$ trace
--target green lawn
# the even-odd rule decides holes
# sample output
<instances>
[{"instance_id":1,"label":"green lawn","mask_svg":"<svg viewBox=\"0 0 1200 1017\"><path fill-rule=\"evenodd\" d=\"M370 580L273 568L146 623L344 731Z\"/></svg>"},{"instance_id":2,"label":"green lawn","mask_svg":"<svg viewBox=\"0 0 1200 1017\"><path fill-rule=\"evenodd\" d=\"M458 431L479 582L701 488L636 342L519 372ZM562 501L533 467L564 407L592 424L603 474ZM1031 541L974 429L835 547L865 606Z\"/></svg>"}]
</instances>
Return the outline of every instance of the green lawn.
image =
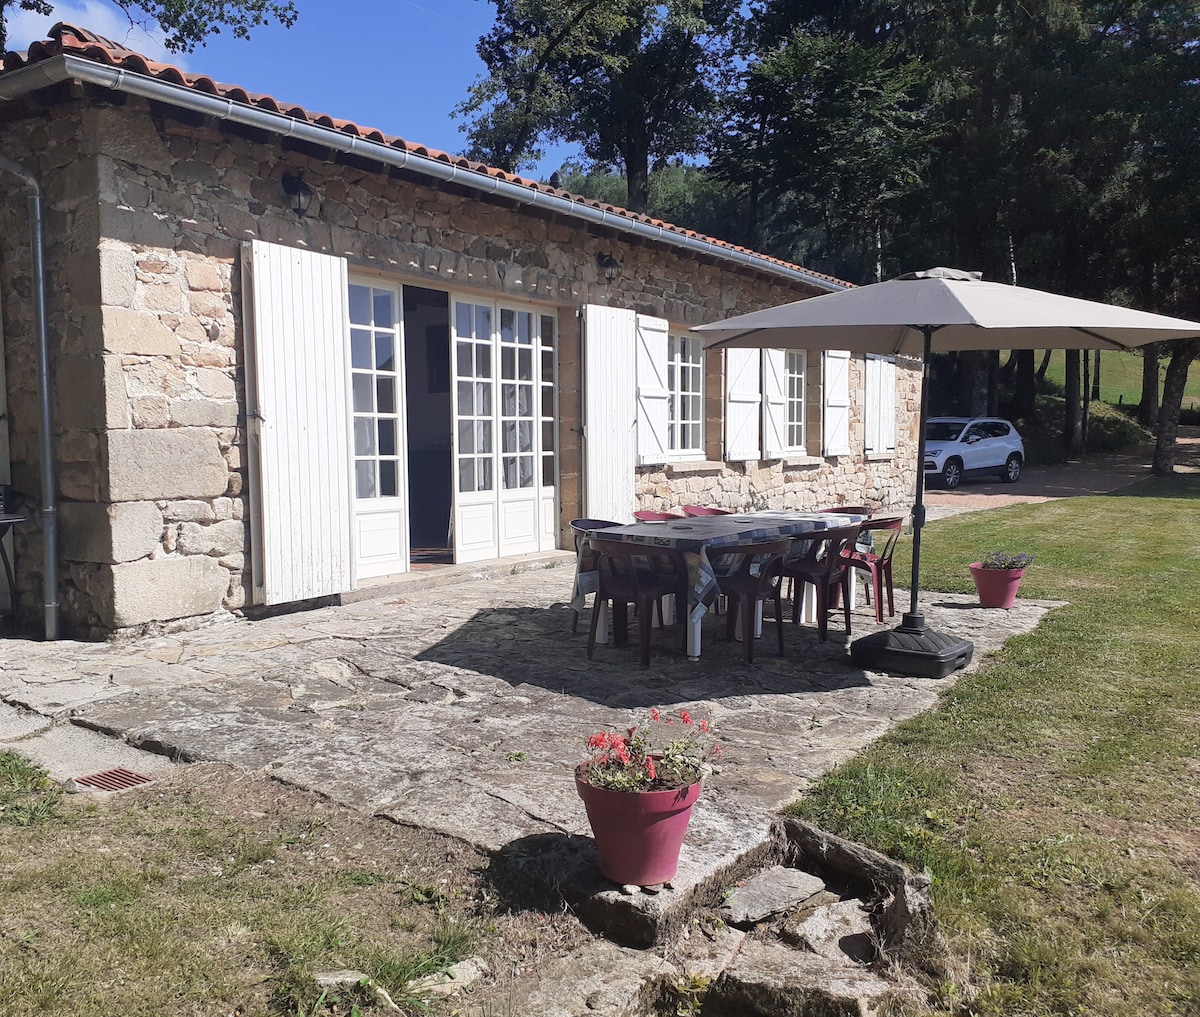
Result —
<instances>
[{"instance_id":1,"label":"green lawn","mask_svg":"<svg viewBox=\"0 0 1200 1017\"><path fill-rule=\"evenodd\" d=\"M1149 479L1117 496L1082 498L969 514L933 523L924 531L923 588L972 593L966 563L995 548L1036 554L1021 594L1071 602L1049 614L1035 632L1012 640L980 670L946 689L936 710L908 722L825 780L796 808L823 826L879 848L933 874L935 902L960 967L955 978L934 991L938 1013L1019 1015L1179 1015L1200 1013L1200 581L1200 476ZM897 557L896 575L909 572Z\"/></svg>"},{"instance_id":2,"label":"green lawn","mask_svg":"<svg viewBox=\"0 0 1200 1017\"><path fill-rule=\"evenodd\" d=\"M1142 358L1139 354L1106 351L1101 354L1100 386L1101 400L1115 405L1122 401L1126 405L1136 405L1140 402L1142 385ZM1065 351L1052 351L1050 364L1046 373L1046 380L1060 386L1064 384L1065 368ZM1193 364L1185 391L1184 406L1200 404L1200 369ZM1165 375L1168 357L1160 357L1159 373L1160 381ZM1041 364L1041 354L1038 354L1037 363Z\"/></svg>"}]
</instances>

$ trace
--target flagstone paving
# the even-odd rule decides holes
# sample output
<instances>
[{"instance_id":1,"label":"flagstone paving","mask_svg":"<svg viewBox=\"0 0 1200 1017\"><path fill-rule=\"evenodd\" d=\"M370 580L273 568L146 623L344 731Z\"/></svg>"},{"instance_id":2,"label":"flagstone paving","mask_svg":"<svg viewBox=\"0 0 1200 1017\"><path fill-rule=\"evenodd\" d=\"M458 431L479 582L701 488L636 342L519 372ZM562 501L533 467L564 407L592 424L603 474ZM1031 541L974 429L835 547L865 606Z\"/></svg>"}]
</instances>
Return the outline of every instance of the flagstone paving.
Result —
<instances>
[{"instance_id":1,"label":"flagstone paving","mask_svg":"<svg viewBox=\"0 0 1200 1017\"><path fill-rule=\"evenodd\" d=\"M673 631L655 634L651 669L638 669L634 648L598 647L594 660L587 660L585 626L572 636L568 557L553 555L542 569L420 590L389 589L371 600L119 644L0 640L0 699L8 704L109 734L128 743L183 760L214 760L262 770L356 808L450 834L492 852L538 834L587 835L587 821L571 779L588 734L609 726L624 727L650 707L686 708L715 722L726 747L723 768L708 784L684 853L683 870L700 879L766 836L771 813L899 721L930 707L948 682L883 675L853 668L835 624L828 643L818 643L813 628L787 626L787 657L775 658L765 644L750 667L710 620L702 660L693 663L680 653ZM974 640L977 662L1010 635L1031 629L1052 604L1024 601L1011 611L981 610L967 597L932 594L922 604L930 624ZM855 636L874 629L873 616L861 606L854 617Z\"/></svg>"}]
</instances>

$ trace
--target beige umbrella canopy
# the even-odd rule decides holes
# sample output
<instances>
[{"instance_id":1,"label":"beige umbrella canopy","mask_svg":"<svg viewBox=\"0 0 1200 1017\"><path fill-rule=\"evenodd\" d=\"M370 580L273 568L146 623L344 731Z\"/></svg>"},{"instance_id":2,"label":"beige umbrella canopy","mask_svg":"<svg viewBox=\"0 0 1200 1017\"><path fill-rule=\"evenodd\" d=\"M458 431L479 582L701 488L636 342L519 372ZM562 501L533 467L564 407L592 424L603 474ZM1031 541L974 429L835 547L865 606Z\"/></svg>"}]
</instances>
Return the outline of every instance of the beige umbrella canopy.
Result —
<instances>
[{"instance_id":1,"label":"beige umbrella canopy","mask_svg":"<svg viewBox=\"0 0 1200 1017\"><path fill-rule=\"evenodd\" d=\"M1152 342L1200 336L1200 323L1004 284L982 281L979 273L939 268L905 275L880 283L831 293L695 327L708 347L835 349L861 353L922 356L927 329L933 352L1016 349L1128 349Z\"/></svg>"},{"instance_id":2,"label":"beige umbrella canopy","mask_svg":"<svg viewBox=\"0 0 1200 1017\"><path fill-rule=\"evenodd\" d=\"M979 273L936 267L875 284L827 294L695 327L707 348L788 348L923 357L923 371L919 428L910 610L898 628L869 635L852 643L851 658L865 667L940 678L971 660L971 642L928 630L918 608L918 595L924 484L925 425L928 415L928 361L930 352L1015 349L1128 349L1156 341L1200 337L1200 323L1019 287L982 281Z\"/></svg>"}]
</instances>

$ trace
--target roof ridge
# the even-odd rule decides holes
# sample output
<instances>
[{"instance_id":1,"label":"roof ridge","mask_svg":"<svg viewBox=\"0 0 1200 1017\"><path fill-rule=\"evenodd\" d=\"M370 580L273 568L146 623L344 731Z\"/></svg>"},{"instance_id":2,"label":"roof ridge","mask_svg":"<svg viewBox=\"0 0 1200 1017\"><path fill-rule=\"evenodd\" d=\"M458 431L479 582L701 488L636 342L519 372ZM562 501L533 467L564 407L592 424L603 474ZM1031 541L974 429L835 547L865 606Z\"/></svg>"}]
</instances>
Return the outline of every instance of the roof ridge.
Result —
<instances>
[{"instance_id":1,"label":"roof ridge","mask_svg":"<svg viewBox=\"0 0 1200 1017\"><path fill-rule=\"evenodd\" d=\"M837 278L670 222L581 195L495 167L409 141L402 137L295 105L281 102L269 94L252 92L239 85L220 83L206 75L190 73L172 64L157 61L82 27L60 21L51 28L48 39L31 43L26 53L11 51L4 53L1 74L62 55L67 55L145 75L206 94L238 102L284 116L332 129L487 176L549 194L677 235L697 240L739 254L752 256L774 265L843 286L849 285Z\"/></svg>"}]
</instances>

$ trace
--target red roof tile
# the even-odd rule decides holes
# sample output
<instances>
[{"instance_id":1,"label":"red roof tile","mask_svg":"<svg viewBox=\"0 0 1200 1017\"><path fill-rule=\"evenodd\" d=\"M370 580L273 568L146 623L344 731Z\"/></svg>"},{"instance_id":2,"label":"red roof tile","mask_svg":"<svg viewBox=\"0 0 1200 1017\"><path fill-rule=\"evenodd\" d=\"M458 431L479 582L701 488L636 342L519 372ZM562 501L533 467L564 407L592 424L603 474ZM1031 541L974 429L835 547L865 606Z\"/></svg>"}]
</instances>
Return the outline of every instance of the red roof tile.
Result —
<instances>
[{"instance_id":1,"label":"red roof tile","mask_svg":"<svg viewBox=\"0 0 1200 1017\"><path fill-rule=\"evenodd\" d=\"M849 285L833 277L654 218L579 195L493 167L408 141L400 137L297 106L282 103L270 95L250 92L240 86L216 82L207 76L188 73L173 65L155 61L85 29L60 22L49 31L50 39L33 43L25 54L10 51L4 54L1 74L62 55L69 55L145 75L203 93L245 104L444 162L450 165L544 192L634 221L660 228L664 231L699 240L730 251L754 256L770 263L843 286Z\"/></svg>"}]
</instances>

